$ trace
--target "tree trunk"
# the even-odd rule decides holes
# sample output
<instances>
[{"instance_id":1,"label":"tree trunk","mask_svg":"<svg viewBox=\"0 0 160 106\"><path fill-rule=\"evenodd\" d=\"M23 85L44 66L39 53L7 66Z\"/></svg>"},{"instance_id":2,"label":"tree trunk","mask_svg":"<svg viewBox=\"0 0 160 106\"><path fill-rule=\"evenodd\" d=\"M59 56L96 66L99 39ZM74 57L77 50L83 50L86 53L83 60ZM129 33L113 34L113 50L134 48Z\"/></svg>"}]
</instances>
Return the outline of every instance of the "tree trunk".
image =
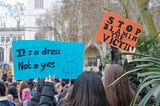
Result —
<instances>
[{"instance_id":1,"label":"tree trunk","mask_svg":"<svg viewBox=\"0 0 160 106\"><path fill-rule=\"evenodd\" d=\"M135 0L135 2L140 12L140 15L143 22L143 25L146 35L155 34L157 33L157 30L155 25L154 22L153 18L151 14L148 9L149 0Z\"/></svg>"}]
</instances>

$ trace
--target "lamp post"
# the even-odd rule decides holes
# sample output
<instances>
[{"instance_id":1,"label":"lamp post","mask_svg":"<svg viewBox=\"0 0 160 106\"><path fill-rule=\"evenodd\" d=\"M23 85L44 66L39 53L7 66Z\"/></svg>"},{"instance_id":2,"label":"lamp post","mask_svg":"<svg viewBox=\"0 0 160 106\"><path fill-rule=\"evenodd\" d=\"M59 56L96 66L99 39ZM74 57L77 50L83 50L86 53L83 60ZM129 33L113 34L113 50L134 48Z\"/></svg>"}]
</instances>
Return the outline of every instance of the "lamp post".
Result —
<instances>
[{"instance_id":1,"label":"lamp post","mask_svg":"<svg viewBox=\"0 0 160 106\"><path fill-rule=\"evenodd\" d=\"M120 64L121 56L119 53L118 55L119 51L117 48L111 46L111 63L114 64Z\"/></svg>"}]
</instances>

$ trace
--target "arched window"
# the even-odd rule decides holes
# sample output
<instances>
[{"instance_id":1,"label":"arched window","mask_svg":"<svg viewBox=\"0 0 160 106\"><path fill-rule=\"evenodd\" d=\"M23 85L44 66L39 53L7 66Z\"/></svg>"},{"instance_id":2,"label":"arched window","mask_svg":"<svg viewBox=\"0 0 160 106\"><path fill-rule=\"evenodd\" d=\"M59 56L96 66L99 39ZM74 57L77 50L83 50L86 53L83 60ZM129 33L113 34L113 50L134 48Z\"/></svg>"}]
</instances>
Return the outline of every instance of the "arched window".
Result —
<instances>
[{"instance_id":1,"label":"arched window","mask_svg":"<svg viewBox=\"0 0 160 106\"><path fill-rule=\"evenodd\" d=\"M13 62L13 55L12 48L10 48L10 53L9 51L10 55L10 62Z\"/></svg>"},{"instance_id":2,"label":"arched window","mask_svg":"<svg viewBox=\"0 0 160 106\"><path fill-rule=\"evenodd\" d=\"M4 49L0 47L0 62L4 62Z\"/></svg>"},{"instance_id":3,"label":"arched window","mask_svg":"<svg viewBox=\"0 0 160 106\"><path fill-rule=\"evenodd\" d=\"M97 66L97 60L100 55L100 52L96 46L92 45L90 45L85 51L85 65L88 66Z\"/></svg>"}]
</instances>

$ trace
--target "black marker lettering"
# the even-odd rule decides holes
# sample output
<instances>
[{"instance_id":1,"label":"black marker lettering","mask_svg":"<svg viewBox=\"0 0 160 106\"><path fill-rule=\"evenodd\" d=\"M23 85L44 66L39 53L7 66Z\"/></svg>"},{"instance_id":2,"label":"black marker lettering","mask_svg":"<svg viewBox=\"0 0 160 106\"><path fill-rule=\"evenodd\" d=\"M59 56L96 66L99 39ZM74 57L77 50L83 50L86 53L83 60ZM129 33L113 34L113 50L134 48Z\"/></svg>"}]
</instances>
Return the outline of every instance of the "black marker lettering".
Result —
<instances>
[{"instance_id":1,"label":"black marker lettering","mask_svg":"<svg viewBox=\"0 0 160 106\"><path fill-rule=\"evenodd\" d=\"M127 31L130 32L131 32L133 28L132 25L128 25L126 28Z\"/></svg>"},{"instance_id":2,"label":"black marker lettering","mask_svg":"<svg viewBox=\"0 0 160 106\"><path fill-rule=\"evenodd\" d=\"M136 35L139 33L141 33L141 31L138 27L135 34Z\"/></svg>"},{"instance_id":3,"label":"black marker lettering","mask_svg":"<svg viewBox=\"0 0 160 106\"><path fill-rule=\"evenodd\" d=\"M108 24L106 22L105 25L103 29L107 30L108 28Z\"/></svg>"},{"instance_id":4,"label":"black marker lettering","mask_svg":"<svg viewBox=\"0 0 160 106\"><path fill-rule=\"evenodd\" d=\"M19 49L15 51L19 53L18 54L17 57L21 57L26 56L26 52L25 49Z\"/></svg>"},{"instance_id":5,"label":"black marker lettering","mask_svg":"<svg viewBox=\"0 0 160 106\"><path fill-rule=\"evenodd\" d=\"M18 69L21 70L31 69L31 65L29 61L28 62L26 65L24 62L19 62L18 65Z\"/></svg>"},{"instance_id":6,"label":"black marker lettering","mask_svg":"<svg viewBox=\"0 0 160 106\"><path fill-rule=\"evenodd\" d=\"M118 27L121 28L122 25L124 25L124 22L122 21L118 21L119 25Z\"/></svg>"},{"instance_id":7,"label":"black marker lettering","mask_svg":"<svg viewBox=\"0 0 160 106\"><path fill-rule=\"evenodd\" d=\"M114 18L110 16L108 21L106 21L110 24L112 24L114 20Z\"/></svg>"},{"instance_id":8,"label":"black marker lettering","mask_svg":"<svg viewBox=\"0 0 160 106\"><path fill-rule=\"evenodd\" d=\"M46 65L46 63L41 63L41 67L42 67L41 71L43 71L45 69Z\"/></svg>"},{"instance_id":9,"label":"black marker lettering","mask_svg":"<svg viewBox=\"0 0 160 106\"><path fill-rule=\"evenodd\" d=\"M34 51L34 55L39 55L39 51Z\"/></svg>"},{"instance_id":10,"label":"black marker lettering","mask_svg":"<svg viewBox=\"0 0 160 106\"><path fill-rule=\"evenodd\" d=\"M38 69L38 64L34 64L34 69Z\"/></svg>"},{"instance_id":11,"label":"black marker lettering","mask_svg":"<svg viewBox=\"0 0 160 106\"><path fill-rule=\"evenodd\" d=\"M29 52L28 55L31 55L32 54L32 50L27 51Z\"/></svg>"},{"instance_id":12,"label":"black marker lettering","mask_svg":"<svg viewBox=\"0 0 160 106\"><path fill-rule=\"evenodd\" d=\"M104 33L103 42L105 42L111 37L109 36L108 36L105 34Z\"/></svg>"}]
</instances>

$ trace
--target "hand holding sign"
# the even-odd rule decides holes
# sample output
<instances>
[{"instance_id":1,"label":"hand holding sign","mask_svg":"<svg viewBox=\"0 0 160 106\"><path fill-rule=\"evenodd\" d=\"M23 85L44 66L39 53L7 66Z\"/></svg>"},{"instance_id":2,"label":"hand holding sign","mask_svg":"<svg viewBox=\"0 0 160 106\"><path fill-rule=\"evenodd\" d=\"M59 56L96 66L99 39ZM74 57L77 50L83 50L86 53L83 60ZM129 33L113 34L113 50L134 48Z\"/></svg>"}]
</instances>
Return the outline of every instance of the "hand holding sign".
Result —
<instances>
[{"instance_id":1,"label":"hand holding sign","mask_svg":"<svg viewBox=\"0 0 160 106\"><path fill-rule=\"evenodd\" d=\"M51 75L49 75L48 78L45 79L45 82L52 82Z\"/></svg>"},{"instance_id":2,"label":"hand holding sign","mask_svg":"<svg viewBox=\"0 0 160 106\"><path fill-rule=\"evenodd\" d=\"M126 55L127 62L129 63L133 61L133 55ZM131 49L131 47L129 53L135 53L136 49L135 47L132 51Z\"/></svg>"},{"instance_id":3,"label":"hand holding sign","mask_svg":"<svg viewBox=\"0 0 160 106\"><path fill-rule=\"evenodd\" d=\"M142 25L136 23L130 20L129 20L117 15L110 12L107 12L101 24L97 34L96 36L96 40L109 44L114 47L119 48L121 50L123 50L129 52L129 49L132 48L132 50L133 50L136 44L141 32L142 32Z\"/></svg>"}]
</instances>

